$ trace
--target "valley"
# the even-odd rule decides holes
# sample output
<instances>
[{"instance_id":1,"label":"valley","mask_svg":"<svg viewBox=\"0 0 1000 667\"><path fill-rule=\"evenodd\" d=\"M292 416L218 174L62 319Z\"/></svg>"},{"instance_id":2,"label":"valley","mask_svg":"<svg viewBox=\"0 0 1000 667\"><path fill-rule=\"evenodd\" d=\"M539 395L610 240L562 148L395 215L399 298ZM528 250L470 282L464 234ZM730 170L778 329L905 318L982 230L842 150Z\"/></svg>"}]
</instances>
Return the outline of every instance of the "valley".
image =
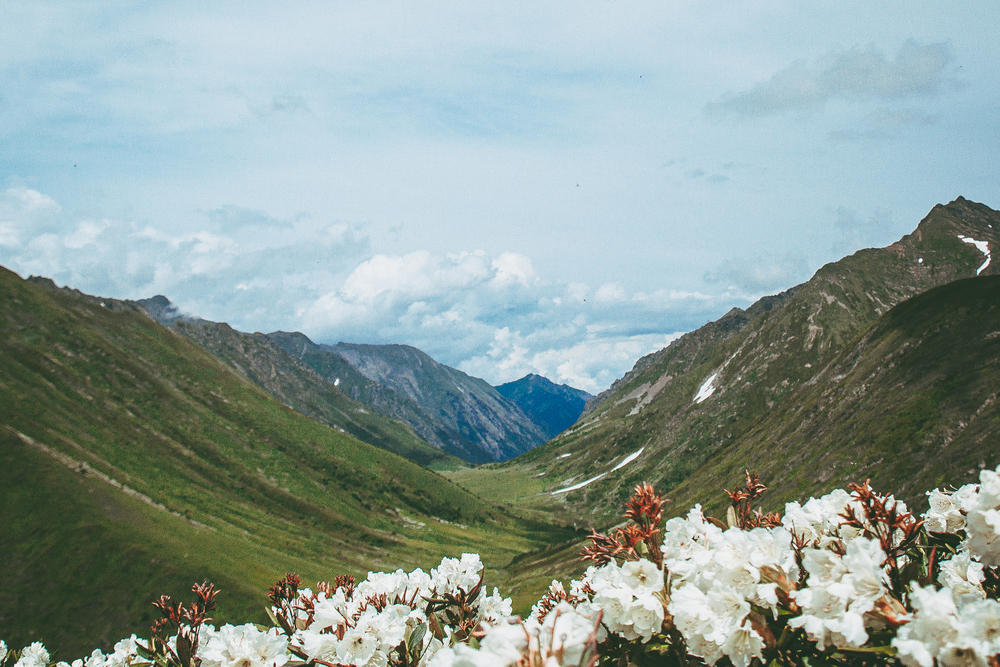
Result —
<instances>
[{"instance_id":1,"label":"valley","mask_svg":"<svg viewBox=\"0 0 1000 667\"><path fill-rule=\"evenodd\" d=\"M1000 213L961 198L931 210L912 232L886 248L864 250L822 267L809 281L726 314L638 361L633 369L596 397L535 375L497 387L437 362L410 345L318 344L299 332L248 333L177 312L165 296L131 302L93 296L0 269L0 356L0 505L8 519L0 544L9 561L0 578L0 620L11 643L43 639L72 655L148 627L151 600L163 593L175 595L207 578L226 590L218 619L263 619L264 590L287 570L298 571L307 582L376 570L428 568L442 557L477 551L487 566L487 583L514 597L515 610L523 613L554 578L565 579L582 573L579 548L589 529L604 530L620 522L621 505L639 482L648 481L669 498L668 517L700 502L709 514L724 515L728 490L741 485L745 468L759 471L769 488L763 510L869 478L922 512L925 490L946 483L966 483L1000 462L995 440L1000 428L1000 273L990 254L1000 243ZM36 591L63 589L75 581L62 606Z\"/></svg>"},{"instance_id":2,"label":"valley","mask_svg":"<svg viewBox=\"0 0 1000 667\"><path fill-rule=\"evenodd\" d=\"M462 490L433 471L298 414L188 338L158 324L138 308L43 287L0 270L0 298L6 305L0 323L0 404L4 459L0 482L5 521L0 547L5 554L2 616L7 642L42 640L71 654L90 649L94 636L113 640L148 627L149 602L160 594L180 595L196 580L210 579L226 589L225 608L236 617L264 620L262 604L267 586L292 569L313 582L340 574L363 576L371 569L430 567L443 557L476 550L490 569L490 584L510 586L512 574L505 568L516 555L574 537L572 529L520 519ZM548 582L536 581L519 596L522 605ZM68 604L57 604L39 592L57 587ZM123 595L130 600L118 613L96 613L118 605Z\"/></svg>"}]
</instances>

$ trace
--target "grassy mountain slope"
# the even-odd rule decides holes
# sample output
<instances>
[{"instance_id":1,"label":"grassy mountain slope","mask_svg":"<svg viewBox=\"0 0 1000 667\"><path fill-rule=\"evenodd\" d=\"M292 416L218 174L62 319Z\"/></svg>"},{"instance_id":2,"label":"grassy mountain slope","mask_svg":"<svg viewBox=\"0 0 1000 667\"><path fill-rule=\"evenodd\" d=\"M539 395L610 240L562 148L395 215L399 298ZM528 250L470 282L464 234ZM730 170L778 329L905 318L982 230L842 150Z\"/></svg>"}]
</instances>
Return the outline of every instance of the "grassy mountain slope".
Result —
<instances>
[{"instance_id":1,"label":"grassy mountain slope","mask_svg":"<svg viewBox=\"0 0 1000 667\"><path fill-rule=\"evenodd\" d=\"M463 462L420 439L409 426L395 419L371 412L361 404L349 398L337 387L280 347L266 335L238 332L225 323L216 323L199 320L177 319L170 326L190 338L242 373L273 396L298 412L329 426L340 429L362 441L396 453L422 465L437 469L451 469L461 466Z\"/></svg>"},{"instance_id":2,"label":"grassy mountain slope","mask_svg":"<svg viewBox=\"0 0 1000 667\"><path fill-rule=\"evenodd\" d=\"M267 586L287 570L298 570L308 582L340 573L363 574L369 570L433 566L443 556L478 550L492 572L492 582L501 584L509 576L504 568L514 556L572 533L514 519L452 484L438 474L311 420L274 400L262 389L190 340L136 310L29 283L0 269L0 433L3 434L2 513L5 521L0 572L19 573L5 581L0 595L0 615L7 640L17 645L31 631L64 651L63 656L89 651L95 637L116 639L135 631L144 633L149 613L141 599L150 592L182 593L194 580L212 579L226 588L223 609L258 609ZM105 625L92 635L91 618L76 619L84 630L75 636L87 644L60 643L64 619L46 627L25 610L49 603L43 600L28 603L40 590L65 598L71 608L120 609L120 614L108 613Z\"/></svg>"},{"instance_id":3,"label":"grassy mountain slope","mask_svg":"<svg viewBox=\"0 0 1000 667\"><path fill-rule=\"evenodd\" d=\"M669 494L711 462L752 436L774 412L799 404L802 390L822 381L821 371L852 346L858 336L892 307L931 288L975 275L985 258L977 248L958 237L963 234L1000 249L1000 213L960 198L946 206L936 206L913 232L887 248L864 250L821 268L810 281L774 297L766 297L745 311L737 309L638 362L633 370L596 399L576 425L551 442L503 466L459 473L453 478L488 497L502 497L532 510L556 512L590 526L615 522L619 508L634 484L645 479ZM554 495L550 493L587 481L603 473L600 478L576 490ZM992 262L981 274L990 275L998 269Z\"/></svg>"},{"instance_id":4,"label":"grassy mountain slope","mask_svg":"<svg viewBox=\"0 0 1000 667\"><path fill-rule=\"evenodd\" d=\"M890 310L799 392L794 401L786 401L737 444L720 453L674 490L673 497L681 504L697 501L705 489L731 484L732 471L746 467L759 469L771 488L766 501L773 507L811 493L814 488L844 487L849 482L871 478L874 488L891 489L924 510L923 492L947 484L959 485L977 480L980 469L1000 464L1000 403L1000 276L984 276L954 282L913 298Z\"/></svg>"},{"instance_id":5,"label":"grassy mountain slope","mask_svg":"<svg viewBox=\"0 0 1000 667\"><path fill-rule=\"evenodd\" d=\"M346 394L382 413L405 421L424 440L468 461L479 462L506 460L544 442L546 437L529 416L484 381L438 363L420 350L405 345L361 345L342 343L333 346L314 344L301 334L279 333L269 335L289 353L298 357L330 382L337 381Z\"/></svg>"},{"instance_id":6,"label":"grassy mountain slope","mask_svg":"<svg viewBox=\"0 0 1000 667\"><path fill-rule=\"evenodd\" d=\"M547 439L551 439L574 424L585 409L587 400L593 398L589 393L576 389L564 384L556 384L541 376L534 374L529 374L520 379L495 387L498 393L518 405L542 430Z\"/></svg>"}]
</instances>

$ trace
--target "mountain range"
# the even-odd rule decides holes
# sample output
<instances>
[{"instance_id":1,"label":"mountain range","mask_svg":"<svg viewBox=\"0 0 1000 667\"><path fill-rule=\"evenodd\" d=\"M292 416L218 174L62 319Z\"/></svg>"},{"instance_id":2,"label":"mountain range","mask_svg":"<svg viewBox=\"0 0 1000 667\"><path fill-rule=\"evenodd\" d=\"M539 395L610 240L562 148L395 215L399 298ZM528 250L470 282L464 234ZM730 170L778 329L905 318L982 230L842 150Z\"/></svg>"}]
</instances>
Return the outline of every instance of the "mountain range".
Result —
<instances>
[{"instance_id":1,"label":"mountain range","mask_svg":"<svg viewBox=\"0 0 1000 667\"><path fill-rule=\"evenodd\" d=\"M275 332L268 334L238 332L228 325L181 315L165 296L134 302L158 321L198 343L290 407L322 423L345 430L361 440L391 450L421 464L442 469L455 467L463 462L479 463L507 460L545 442L553 433L550 422L555 411L562 415L560 423L570 424L582 412L584 403L578 399L578 390L535 381L518 395L521 402L511 400L484 381L437 362L418 349L403 345L317 344L301 333ZM389 423L371 418L368 411L390 418Z\"/></svg>"},{"instance_id":2,"label":"mountain range","mask_svg":"<svg viewBox=\"0 0 1000 667\"><path fill-rule=\"evenodd\" d=\"M300 333L242 333L229 326L182 315L164 296L136 302L101 298L0 270L0 504L6 523L0 534L0 625L13 645L40 639L75 655L149 626L151 601L163 592L176 596L208 577L227 591L218 620L259 618L264 589L286 570L297 570L309 581L377 569L430 567L443 556L479 551L496 584L507 586L521 610L555 578L579 574L582 530L614 526L634 485L647 480L672 500L667 513L683 513L696 501L718 516L747 469L760 471L768 488L764 510L869 478L876 489L891 490L922 512L924 491L942 484L962 484L1000 461L994 441L1000 428L1000 273L990 254L1000 243L1000 213L961 198L931 210L912 233L885 248L864 250L822 267L809 281L731 312L639 360L631 371L595 398L534 375L494 388L404 345L316 344Z\"/></svg>"}]
</instances>

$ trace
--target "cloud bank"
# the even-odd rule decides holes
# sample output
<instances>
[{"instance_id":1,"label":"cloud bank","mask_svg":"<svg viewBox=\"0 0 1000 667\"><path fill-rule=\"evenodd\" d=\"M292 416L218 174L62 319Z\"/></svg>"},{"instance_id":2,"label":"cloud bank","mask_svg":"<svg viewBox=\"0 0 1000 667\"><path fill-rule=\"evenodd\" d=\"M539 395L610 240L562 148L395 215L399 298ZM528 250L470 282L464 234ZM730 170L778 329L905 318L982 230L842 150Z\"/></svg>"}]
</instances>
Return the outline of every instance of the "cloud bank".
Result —
<instances>
[{"instance_id":1,"label":"cloud bank","mask_svg":"<svg viewBox=\"0 0 1000 667\"><path fill-rule=\"evenodd\" d=\"M699 326L732 305L732 294L713 295L656 288L631 292L615 282L595 285L560 280L537 268L530 257L513 251L489 254L481 250L445 254L419 250L403 254L372 254L370 240L358 228L336 221L319 221L304 217L278 219L261 212L229 207L203 212L194 231L174 234L152 226L110 219L68 219L59 203L41 192L19 185L0 193L0 262L24 276L37 274L96 295L137 299L163 293L185 313L228 323L243 331L301 330L318 342L408 343L424 350L439 360L497 385L533 372L596 393L629 370L639 357L666 346L682 332Z\"/></svg>"}]
</instances>

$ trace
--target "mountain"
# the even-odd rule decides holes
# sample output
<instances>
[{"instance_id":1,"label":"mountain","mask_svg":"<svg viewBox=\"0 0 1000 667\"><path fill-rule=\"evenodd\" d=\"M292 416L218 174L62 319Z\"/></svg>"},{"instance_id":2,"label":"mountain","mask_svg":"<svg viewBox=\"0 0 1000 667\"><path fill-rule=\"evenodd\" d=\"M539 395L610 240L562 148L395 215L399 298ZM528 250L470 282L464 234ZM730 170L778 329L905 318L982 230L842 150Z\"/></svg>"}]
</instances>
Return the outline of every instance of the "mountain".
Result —
<instances>
[{"instance_id":1,"label":"mountain","mask_svg":"<svg viewBox=\"0 0 1000 667\"><path fill-rule=\"evenodd\" d=\"M551 439L574 424L585 409L587 401L594 397L588 393L563 384L558 385L543 377L535 374L529 374L521 379L500 385L496 387L497 392L517 405L541 428L547 439Z\"/></svg>"},{"instance_id":2,"label":"mountain","mask_svg":"<svg viewBox=\"0 0 1000 667\"><path fill-rule=\"evenodd\" d=\"M732 469L757 468L770 483L771 503L797 498L813 486L840 487L869 478L875 488L890 489L922 510L926 509L925 490L977 481L980 469L1000 464L1000 450L995 445L1000 426L1000 297L1000 274L964 279L936 288L899 304L879 319L796 394L795 401L784 401L733 447L721 452L675 489L674 496L680 503L693 502L706 489L731 484Z\"/></svg>"},{"instance_id":3,"label":"mountain","mask_svg":"<svg viewBox=\"0 0 1000 667\"><path fill-rule=\"evenodd\" d=\"M479 551L491 574L490 585L510 582L512 557L575 535L562 527L517 519L425 468L297 413L195 342L149 317L138 305L83 295L38 278L28 282L0 267L0 467L0 622L5 640L16 647L38 639L59 650L56 659L73 658L135 632L146 634L151 618L149 603L163 593L187 600L191 584L208 578L223 588L217 620L266 620L262 611L267 587L287 571L298 571L308 582L395 568L432 567L444 556ZM520 604L538 594L547 583L532 575L521 578Z\"/></svg>"},{"instance_id":4,"label":"mountain","mask_svg":"<svg viewBox=\"0 0 1000 667\"><path fill-rule=\"evenodd\" d=\"M349 434L362 441L396 453L422 465L438 469L454 468L463 465L462 461L427 443L414 433L411 427L400 421L369 410L366 406L353 400L314 370L283 349L269 337L261 333L250 334L237 331L227 324L180 316L166 298L162 296L136 302L164 324L194 341L237 370L287 406L308 417Z\"/></svg>"},{"instance_id":5,"label":"mountain","mask_svg":"<svg viewBox=\"0 0 1000 667\"><path fill-rule=\"evenodd\" d=\"M400 345L317 345L301 333L248 334L234 330L229 325L182 316L166 297L159 296L136 302L154 318L200 344L293 409L320 422L346 431L362 440L437 469L451 469L462 465L461 460L476 463L507 460L547 440L543 427L481 380L439 363L417 349Z\"/></svg>"},{"instance_id":6,"label":"mountain","mask_svg":"<svg viewBox=\"0 0 1000 667\"><path fill-rule=\"evenodd\" d=\"M546 436L527 414L484 381L437 362L416 348L404 345L316 344L300 333L277 332L268 335L275 343L313 369L352 398L380 412L408 423L421 438L449 453L474 463L507 460L546 441Z\"/></svg>"},{"instance_id":7,"label":"mountain","mask_svg":"<svg viewBox=\"0 0 1000 667\"><path fill-rule=\"evenodd\" d=\"M505 488L505 501L599 527L614 523L633 485L645 479L676 500L675 511L684 512L688 501L721 503L720 488L738 486L744 466L773 472L769 502L822 493L852 476L859 480L869 476L890 488L905 487L908 501L921 501L922 483L930 479L959 483L971 477L966 455L955 459L938 438L920 446L933 420L935 433L962 433L986 400L967 379L961 363L926 376L941 383L930 388L913 383L873 387L863 381L853 388L875 405L843 414L816 397L838 396L839 374L830 372L854 353L870 328L898 305L931 289L980 274L980 281L999 272L989 253L1000 246L1000 213L962 198L934 207L913 232L886 248L863 250L823 267L806 283L759 301L746 310L736 309L639 361L633 370L592 401L578 423L554 440L502 466L454 474L453 479L485 496ZM968 308L952 312L948 300L932 299L934 307L949 307L950 336L958 343L963 326L1000 327L990 321L962 323L974 314ZM831 469L830 449L856 452L851 464ZM991 448L980 441L968 451L980 451L985 465L996 465ZM873 374L880 364L898 364L895 357L866 359ZM943 391L960 407L937 413ZM777 433L795 432L799 436L778 447ZM879 414L871 425L847 417ZM928 330L924 338L946 347L948 338L935 338ZM918 409L907 402L920 394L925 399ZM987 355L987 348L976 344L971 353ZM952 358L942 349L936 354L945 363Z\"/></svg>"}]
</instances>

